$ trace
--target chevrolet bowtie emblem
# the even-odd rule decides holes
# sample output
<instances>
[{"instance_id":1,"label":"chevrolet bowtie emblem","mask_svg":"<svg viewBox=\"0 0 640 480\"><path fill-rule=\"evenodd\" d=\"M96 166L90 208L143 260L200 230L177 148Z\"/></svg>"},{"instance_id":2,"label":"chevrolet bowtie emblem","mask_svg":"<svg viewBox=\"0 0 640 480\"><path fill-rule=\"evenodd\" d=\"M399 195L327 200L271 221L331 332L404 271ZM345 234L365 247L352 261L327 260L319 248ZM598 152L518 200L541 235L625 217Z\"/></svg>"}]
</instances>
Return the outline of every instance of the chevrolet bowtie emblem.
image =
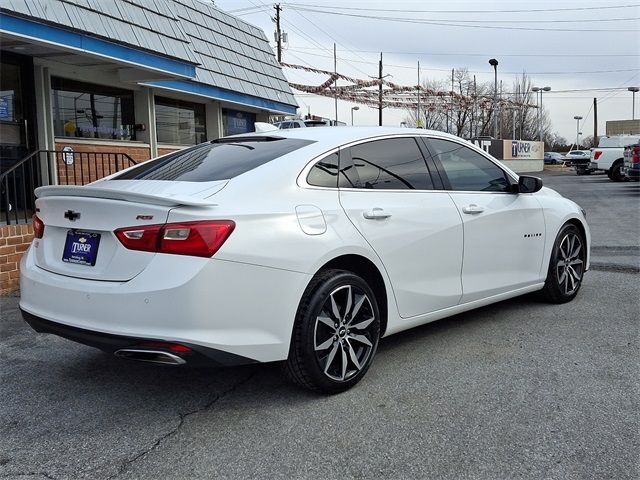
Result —
<instances>
[{"instance_id":1,"label":"chevrolet bowtie emblem","mask_svg":"<svg viewBox=\"0 0 640 480\"><path fill-rule=\"evenodd\" d=\"M74 221L80 218L80 213L78 212L74 212L73 210L69 210L64 213L64 218L71 220L69 221Z\"/></svg>"}]
</instances>

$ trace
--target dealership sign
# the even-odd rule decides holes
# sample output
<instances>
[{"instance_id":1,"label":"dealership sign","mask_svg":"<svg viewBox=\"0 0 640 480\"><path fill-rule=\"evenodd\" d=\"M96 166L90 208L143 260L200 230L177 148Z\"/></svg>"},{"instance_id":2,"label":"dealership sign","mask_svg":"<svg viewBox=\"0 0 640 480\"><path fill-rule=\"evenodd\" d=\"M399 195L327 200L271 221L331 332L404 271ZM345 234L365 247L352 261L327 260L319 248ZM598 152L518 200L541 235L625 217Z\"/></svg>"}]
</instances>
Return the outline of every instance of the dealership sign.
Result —
<instances>
[{"instance_id":1,"label":"dealership sign","mask_svg":"<svg viewBox=\"0 0 640 480\"><path fill-rule=\"evenodd\" d=\"M474 138L469 141L499 160L542 160L544 157L544 142L513 140L500 140L481 138L482 139Z\"/></svg>"}]
</instances>

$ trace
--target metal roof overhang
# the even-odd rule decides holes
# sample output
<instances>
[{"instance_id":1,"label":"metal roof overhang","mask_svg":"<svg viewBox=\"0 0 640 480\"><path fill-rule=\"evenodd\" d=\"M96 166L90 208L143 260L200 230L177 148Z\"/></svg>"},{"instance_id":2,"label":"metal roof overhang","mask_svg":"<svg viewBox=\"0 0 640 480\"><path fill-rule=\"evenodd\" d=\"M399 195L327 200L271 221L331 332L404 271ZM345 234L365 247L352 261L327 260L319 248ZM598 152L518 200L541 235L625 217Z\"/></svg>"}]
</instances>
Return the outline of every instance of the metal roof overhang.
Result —
<instances>
[{"instance_id":1,"label":"metal roof overhang","mask_svg":"<svg viewBox=\"0 0 640 480\"><path fill-rule=\"evenodd\" d=\"M196 64L154 54L143 50L114 43L81 33L10 15L0 12L0 39L10 39L19 40L25 43L49 47L64 55L74 54L80 56L87 56L108 63L129 67L148 72L137 80L149 80L173 78L194 78L196 74ZM131 80L136 80L135 75Z\"/></svg>"},{"instance_id":2,"label":"metal roof overhang","mask_svg":"<svg viewBox=\"0 0 640 480\"><path fill-rule=\"evenodd\" d=\"M232 91L194 81L176 80L145 82L141 84L153 87L179 92L193 94L199 96L255 108L267 110L274 113L289 114L295 114L297 110L296 106L261 98L246 94Z\"/></svg>"}]
</instances>

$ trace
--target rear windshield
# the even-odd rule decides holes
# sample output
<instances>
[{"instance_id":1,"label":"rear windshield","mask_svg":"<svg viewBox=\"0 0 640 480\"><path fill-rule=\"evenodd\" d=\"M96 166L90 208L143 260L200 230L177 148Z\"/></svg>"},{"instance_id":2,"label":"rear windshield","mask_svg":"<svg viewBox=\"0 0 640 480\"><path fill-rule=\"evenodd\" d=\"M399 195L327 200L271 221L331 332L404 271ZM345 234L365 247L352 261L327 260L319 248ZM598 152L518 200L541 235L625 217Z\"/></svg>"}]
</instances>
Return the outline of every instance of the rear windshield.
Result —
<instances>
[{"instance_id":1,"label":"rear windshield","mask_svg":"<svg viewBox=\"0 0 640 480\"><path fill-rule=\"evenodd\" d=\"M226 138L188 148L160 158L146 162L132 169L112 178L112 180L137 180L141 179L154 180L205 182L230 179L247 172L257 167L312 143L314 141L277 137L249 137L240 139Z\"/></svg>"}]
</instances>

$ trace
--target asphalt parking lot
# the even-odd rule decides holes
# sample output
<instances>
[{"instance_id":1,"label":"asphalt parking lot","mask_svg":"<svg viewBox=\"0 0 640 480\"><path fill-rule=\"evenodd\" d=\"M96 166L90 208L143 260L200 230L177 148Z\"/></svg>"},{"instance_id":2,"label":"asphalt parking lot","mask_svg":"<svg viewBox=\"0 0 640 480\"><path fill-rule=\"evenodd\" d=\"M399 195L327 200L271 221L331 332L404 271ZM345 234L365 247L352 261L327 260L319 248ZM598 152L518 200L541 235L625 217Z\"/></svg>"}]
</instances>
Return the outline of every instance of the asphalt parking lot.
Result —
<instances>
[{"instance_id":1,"label":"asphalt parking lot","mask_svg":"<svg viewBox=\"0 0 640 480\"><path fill-rule=\"evenodd\" d=\"M604 175L579 176L560 170L542 174L545 183L584 206L593 233L593 269L586 275L581 292L572 303L556 306L541 303L533 296L522 297L437 322L383 340L371 370L356 388L336 396L318 396L291 387L281 376L276 364L224 369L155 367L117 359L90 348L31 331L19 318L16 297L0 297L0 478L48 479L267 478L438 478L450 479L583 478L639 479L640 423L639 354L640 294L640 183L612 183Z\"/></svg>"}]
</instances>

